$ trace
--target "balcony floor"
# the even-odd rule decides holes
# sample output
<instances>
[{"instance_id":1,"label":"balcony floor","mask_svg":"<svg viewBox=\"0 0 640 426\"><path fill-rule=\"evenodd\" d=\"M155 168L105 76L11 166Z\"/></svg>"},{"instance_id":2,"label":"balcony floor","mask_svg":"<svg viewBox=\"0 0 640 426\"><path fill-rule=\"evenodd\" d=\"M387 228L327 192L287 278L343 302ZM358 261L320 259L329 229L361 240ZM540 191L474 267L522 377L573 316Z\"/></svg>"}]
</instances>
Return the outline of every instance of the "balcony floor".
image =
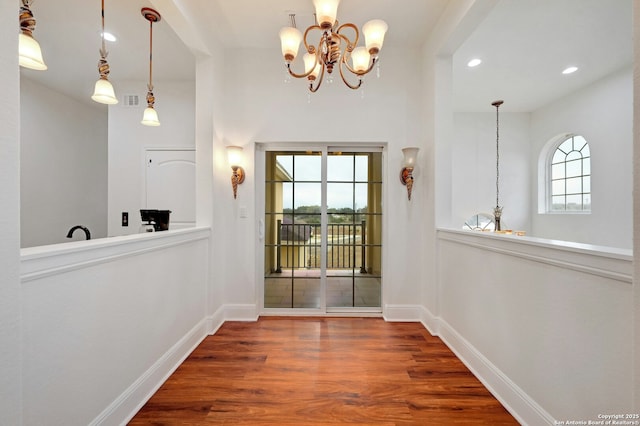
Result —
<instances>
[{"instance_id":1,"label":"balcony floor","mask_svg":"<svg viewBox=\"0 0 640 426\"><path fill-rule=\"evenodd\" d=\"M294 270L292 279L292 270L286 270L279 274L271 274L265 277L265 308L320 308L320 270L316 269L306 270ZM327 307L381 307L381 277L358 273L352 274L352 270L328 270L327 275ZM353 292L355 288L355 298Z\"/></svg>"}]
</instances>

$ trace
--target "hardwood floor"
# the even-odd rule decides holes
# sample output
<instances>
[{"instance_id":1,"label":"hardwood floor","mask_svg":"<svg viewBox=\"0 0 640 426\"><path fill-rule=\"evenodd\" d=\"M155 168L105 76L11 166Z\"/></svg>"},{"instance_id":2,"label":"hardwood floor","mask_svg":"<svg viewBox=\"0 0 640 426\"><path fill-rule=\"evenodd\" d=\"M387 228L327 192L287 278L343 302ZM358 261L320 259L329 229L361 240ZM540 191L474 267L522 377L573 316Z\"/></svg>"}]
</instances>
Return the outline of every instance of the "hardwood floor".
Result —
<instances>
[{"instance_id":1,"label":"hardwood floor","mask_svg":"<svg viewBox=\"0 0 640 426\"><path fill-rule=\"evenodd\" d=\"M207 337L164 384L131 421L130 425L171 424L320 425L350 424L357 425L514 425L518 423L440 340L432 336L420 323L388 323L379 318L310 318L262 317L256 322L227 322L212 336Z\"/></svg>"}]
</instances>

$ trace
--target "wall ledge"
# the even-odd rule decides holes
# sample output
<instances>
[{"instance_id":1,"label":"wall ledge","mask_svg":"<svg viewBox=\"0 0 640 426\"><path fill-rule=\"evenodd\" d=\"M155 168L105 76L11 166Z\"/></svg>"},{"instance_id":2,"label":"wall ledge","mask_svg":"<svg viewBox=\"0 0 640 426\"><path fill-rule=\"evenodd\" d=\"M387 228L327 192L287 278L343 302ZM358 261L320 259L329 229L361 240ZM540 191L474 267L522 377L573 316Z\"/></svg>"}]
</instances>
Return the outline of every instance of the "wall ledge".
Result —
<instances>
[{"instance_id":1,"label":"wall ledge","mask_svg":"<svg viewBox=\"0 0 640 426\"><path fill-rule=\"evenodd\" d=\"M499 253L505 255L518 257L532 261L599 276L631 284L633 275L633 255L632 250L600 246L532 237L501 234L486 232L445 229L437 229L437 236L438 242L445 241L461 244Z\"/></svg>"},{"instance_id":2,"label":"wall ledge","mask_svg":"<svg viewBox=\"0 0 640 426\"><path fill-rule=\"evenodd\" d=\"M137 234L84 241L80 241L21 249L21 280L23 284L27 282L103 263L108 263L123 257L128 257L164 249L199 240L204 240L210 238L211 230L207 227L198 227L143 234Z\"/></svg>"}]
</instances>

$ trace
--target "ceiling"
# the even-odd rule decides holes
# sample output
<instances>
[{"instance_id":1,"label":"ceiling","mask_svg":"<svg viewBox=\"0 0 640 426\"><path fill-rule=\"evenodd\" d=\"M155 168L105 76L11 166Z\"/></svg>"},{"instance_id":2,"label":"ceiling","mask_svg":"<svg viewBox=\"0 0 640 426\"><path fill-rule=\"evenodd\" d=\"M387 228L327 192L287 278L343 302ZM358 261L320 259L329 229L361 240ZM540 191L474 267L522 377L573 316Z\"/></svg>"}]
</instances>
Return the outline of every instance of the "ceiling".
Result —
<instances>
[{"instance_id":1,"label":"ceiling","mask_svg":"<svg viewBox=\"0 0 640 426\"><path fill-rule=\"evenodd\" d=\"M630 65L632 60L632 0L501 0L467 40L462 44L453 57L454 77L454 107L460 111L490 111L493 99L505 99L504 109L512 111L533 111L561 96L593 82L614 71ZM204 37L214 37L228 48L260 48L279 49L278 30L289 23L288 13L295 13L298 28L305 28L313 22L312 0L105 0L105 27L119 38L116 43L107 43L111 68L110 78L116 88L119 80L147 80L149 69L149 23L140 14L141 7L156 7L162 14L167 3L186 16ZM100 2L96 0L68 0L42 1L34 0L32 8L37 24L34 34L41 44L49 70L43 72L21 69L22 75L88 103L96 79L100 42ZM338 13L338 20L362 25L369 19L382 18L390 25L384 47L408 45L419 46L427 37L451 0L342 0ZM170 15L153 26L153 81L195 79L195 58L171 28L172 20ZM579 71L567 77L559 72L570 64L580 66ZM471 57L480 57L484 62L472 70L465 66Z\"/></svg>"}]
</instances>

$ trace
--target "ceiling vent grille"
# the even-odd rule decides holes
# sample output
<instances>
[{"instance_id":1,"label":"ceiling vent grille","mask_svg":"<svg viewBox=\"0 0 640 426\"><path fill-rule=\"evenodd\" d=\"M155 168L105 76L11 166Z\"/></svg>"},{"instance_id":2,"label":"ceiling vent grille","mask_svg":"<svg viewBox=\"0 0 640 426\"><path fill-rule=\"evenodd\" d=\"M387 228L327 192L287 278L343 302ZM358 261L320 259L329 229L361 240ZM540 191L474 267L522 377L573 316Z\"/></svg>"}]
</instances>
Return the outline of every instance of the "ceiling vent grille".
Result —
<instances>
[{"instance_id":1,"label":"ceiling vent grille","mask_svg":"<svg viewBox=\"0 0 640 426\"><path fill-rule=\"evenodd\" d=\"M136 94L127 94L129 95L124 95L123 100L123 105L126 107L135 107L139 105L139 96Z\"/></svg>"}]
</instances>

